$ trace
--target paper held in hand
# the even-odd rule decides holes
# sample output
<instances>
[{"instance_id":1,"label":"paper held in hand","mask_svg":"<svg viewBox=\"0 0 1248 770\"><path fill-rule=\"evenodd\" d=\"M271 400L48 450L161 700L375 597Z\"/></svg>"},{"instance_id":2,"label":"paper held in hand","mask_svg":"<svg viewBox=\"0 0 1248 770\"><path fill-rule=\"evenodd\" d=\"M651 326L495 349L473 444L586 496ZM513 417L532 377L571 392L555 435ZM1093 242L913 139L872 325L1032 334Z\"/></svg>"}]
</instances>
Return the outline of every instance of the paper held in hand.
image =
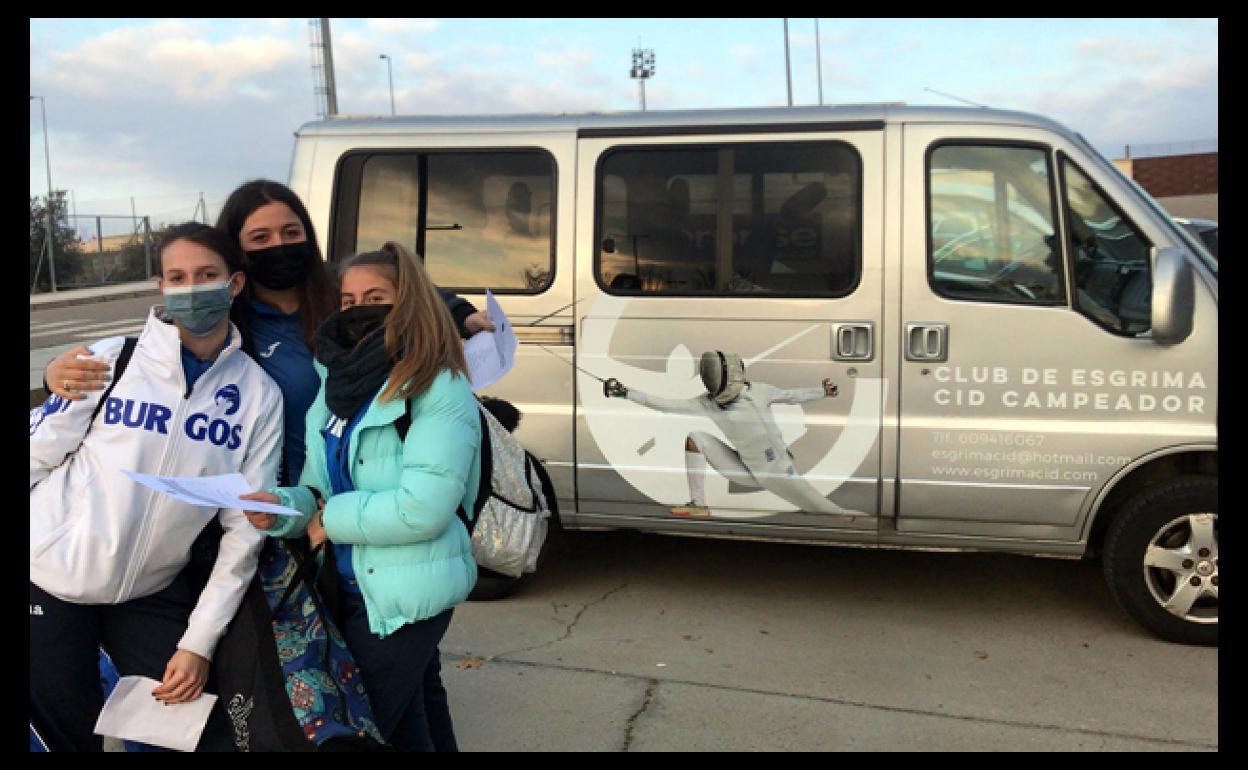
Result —
<instances>
[{"instance_id":1,"label":"paper held in hand","mask_svg":"<svg viewBox=\"0 0 1248 770\"><path fill-rule=\"evenodd\" d=\"M478 333L465 342L464 349L471 384L474 391L479 391L497 382L514 367L518 342L513 327L492 293L486 290L487 314L496 331Z\"/></svg>"},{"instance_id":2,"label":"paper held in hand","mask_svg":"<svg viewBox=\"0 0 1248 770\"><path fill-rule=\"evenodd\" d=\"M150 693L162 683L143 676L128 676L120 678L101 712L94 729L95 734L154 745L185 752L194 751L217 699L216 695L203 693L194 701L169 705L155 699Z\"/></svg>"},{"instance_id":3,"label":"paper held in hand","mask_svg":"<svg viewBox=\"0 0 1248 770\"><path fill-rule=\"evenodd\" d=\"M216 508L233 508L289 516L303 516L300 512L284 506L240 499L241 495L255 491L240 473L200 477L161 477L122 470L124 474L140 484L156 491L192 505Z\"/></svg>"}]
</instances>

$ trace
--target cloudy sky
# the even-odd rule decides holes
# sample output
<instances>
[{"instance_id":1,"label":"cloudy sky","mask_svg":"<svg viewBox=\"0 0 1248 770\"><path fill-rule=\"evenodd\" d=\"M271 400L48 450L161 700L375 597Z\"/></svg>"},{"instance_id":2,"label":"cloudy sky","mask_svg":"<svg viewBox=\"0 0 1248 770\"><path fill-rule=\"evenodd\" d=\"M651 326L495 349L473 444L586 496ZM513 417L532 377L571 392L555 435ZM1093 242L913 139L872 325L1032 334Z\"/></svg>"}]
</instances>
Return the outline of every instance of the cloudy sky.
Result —
<instances>
[{"instance_id":1,"label":"cloudy sky","mask_svg":"<svg viewBox=\"0 0 1248 770\"><path fill-rule=\"evenodd\" d=\"M132 196L139 214L167 221L189 217L202 191L213 217L232 188L250 177L288 178L295 129L316 118L308 19L34 19L30 21L30 94L45 97L54 187L71 190L78 214L129 214ZM658 73L645 87L649 110L786 105L783 20L664 19L640 20L332 19L331 34L341 114L389 114L390 106L384 53L392 57L396 108L400 114L484 114L638 110L637 83L628 77L633 47L654 49ZM819 19L823 99L825 104L899 101L911 104L958 104L928 88L988 106L1042 113L1082 133L1107 156L1120 157L1126 144L1197 141L1217 138L1218 20L847 20ZM789 20L794 104L818 104L814 19ZM47 191L39 101L30 101L30 189L33 196Z\"/></svg>"}]
</instances>

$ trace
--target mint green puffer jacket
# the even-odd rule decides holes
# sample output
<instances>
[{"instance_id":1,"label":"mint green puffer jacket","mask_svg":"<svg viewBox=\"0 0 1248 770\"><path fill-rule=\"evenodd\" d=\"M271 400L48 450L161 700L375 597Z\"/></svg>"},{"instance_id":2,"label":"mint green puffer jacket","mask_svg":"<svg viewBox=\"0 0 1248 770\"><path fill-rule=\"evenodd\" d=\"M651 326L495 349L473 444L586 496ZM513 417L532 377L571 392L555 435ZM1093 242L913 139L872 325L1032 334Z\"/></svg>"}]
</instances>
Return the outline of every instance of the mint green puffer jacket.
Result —
<instances>
[{"instance_id":1,"label":"mint green puffer jacket","mask_svg":"<svg viewBox=\"0 0 1248 770\"><path fill-rule=\"evenodd\" d=\"M353 544L353 568L363 596L371 630L383 638L408 623L433 617L467 599L477 575L468 533L456 515L460 505L472 512L481 468L479 406L466 379L443 370L425 392L411 399L411 425L402 443L393 424L406 411L403 400L380 402L375 398L352 433L348 448L354 491L331 496L322 430L331 416L325 401L325 369L316 363L322 386L306 417L306 458L299 486L274 489L284 504L305 514L301 518L279 516L269 536L292 537L302 535L317 505L306 484L327 496L322 522L331 543Z\"/></svg>"}]
</instances>

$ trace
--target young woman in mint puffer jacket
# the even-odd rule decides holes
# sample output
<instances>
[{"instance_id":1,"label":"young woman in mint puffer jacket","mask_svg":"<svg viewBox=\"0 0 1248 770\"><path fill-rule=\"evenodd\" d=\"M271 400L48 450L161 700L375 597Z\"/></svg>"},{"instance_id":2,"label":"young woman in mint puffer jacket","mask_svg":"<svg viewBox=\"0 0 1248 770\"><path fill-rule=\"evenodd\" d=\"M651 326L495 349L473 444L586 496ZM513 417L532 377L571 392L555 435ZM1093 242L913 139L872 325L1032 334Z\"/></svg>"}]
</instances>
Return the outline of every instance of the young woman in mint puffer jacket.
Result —
<instances>
[{"instance_id":1,"label":"young woman in mint puffer jacket","mask_svg":"<svg viewBox=\"0 0 1248 770\"><path fill-rule=\"evenodd\" d=\"M404 751L457 751L445 689L441 683L438 644L448 628L454 607L467 598L477 578L470 538L456 511L472 511L480 473L479 408L468 381L462 345L455 323L421 264L399 245L387 242L380 251L359 254L345 263L341 273L341 307L316 331L316 367L324 382L306 418L306 459L298 486L253 493L243 499L281 503L304 513L300 518L246 512L253 525L274 537L294 537L307 533L313 545L324 542L334 550L344 602L343 633L363 678L376 721L387 742ZM403 441L394 423L407 413L409 399L411 422Z\"/></svg>"}]
</instances>

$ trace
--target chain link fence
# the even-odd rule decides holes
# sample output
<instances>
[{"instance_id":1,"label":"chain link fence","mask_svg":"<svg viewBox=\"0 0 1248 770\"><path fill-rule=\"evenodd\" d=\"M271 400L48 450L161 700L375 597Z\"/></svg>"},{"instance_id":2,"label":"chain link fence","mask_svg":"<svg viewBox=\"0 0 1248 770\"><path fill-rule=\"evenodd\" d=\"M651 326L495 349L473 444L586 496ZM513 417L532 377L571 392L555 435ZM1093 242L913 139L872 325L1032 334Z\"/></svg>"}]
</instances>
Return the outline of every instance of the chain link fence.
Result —
<instances>
[{"instance_id":1,"label":"chain link fence","mask_svg":"<svg viewBox=\"0 0 1248 770\"><path fill-rule=\"evenodd\" d=\"M50 261L45 242L32 277L32 293L48 290L48 276L54 276L57 290L77 289L143 281L155 275L155 239L148 216L74 215L65 214L62 221L72 233L67 239L58 235L56 247Z\"/></svg>"},{"instance_id":2,"label":"chain link fence","mask_svg":"<svg viewBox=\"0 0 1248 770\"><path fill-rule=\"evenodd\" d=\"M1132 159L1178 155L1213 153L1218 153L1218 139L1211 139L1182 142L1177 142L1146 144L1131 144L1125 146L1125 158Z\"/></svg>"}]
</instances>

